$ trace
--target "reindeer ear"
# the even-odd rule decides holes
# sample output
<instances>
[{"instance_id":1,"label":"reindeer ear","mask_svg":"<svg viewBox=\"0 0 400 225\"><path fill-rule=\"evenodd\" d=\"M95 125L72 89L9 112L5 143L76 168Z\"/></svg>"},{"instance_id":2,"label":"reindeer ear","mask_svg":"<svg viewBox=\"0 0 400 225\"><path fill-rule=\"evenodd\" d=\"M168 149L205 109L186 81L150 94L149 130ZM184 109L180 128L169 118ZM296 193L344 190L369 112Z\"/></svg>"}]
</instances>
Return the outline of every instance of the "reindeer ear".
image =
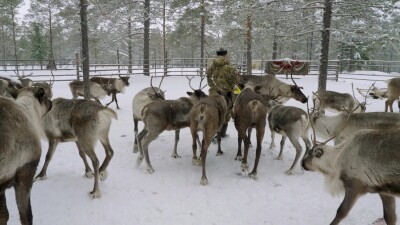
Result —
<instances>
[{"instance_id":1,"label":"reindeer ear","mask_svg":"<svg viewBox=\"0 0 400 225\"><path fill-rule=\"evenodd\" d=\"M187 91L186 93L190 96L194 95L193 94L193 92L191 92Z\"/></svg>"},{"instance_id":2,"label":"reindeer ear","mask_svg":"<svg viewBox=\"0 0 400 225\"><path fill-rule=\"evenodd\" d=\"M243 83L238 83L238 85L239 89L243 90L245 86L245 84Z\"/></svg>"},{"instance_id":3,"label":"reindeer ear","mask_svg":"<svg viewBox=\"0 0 400 225\"><path fill-rule=\"evenodd\" d=\"M262 85L256 85L254 88L254 90L255 92L260 94L260 91L262 87Z\"/></svg>"}]
</instances>

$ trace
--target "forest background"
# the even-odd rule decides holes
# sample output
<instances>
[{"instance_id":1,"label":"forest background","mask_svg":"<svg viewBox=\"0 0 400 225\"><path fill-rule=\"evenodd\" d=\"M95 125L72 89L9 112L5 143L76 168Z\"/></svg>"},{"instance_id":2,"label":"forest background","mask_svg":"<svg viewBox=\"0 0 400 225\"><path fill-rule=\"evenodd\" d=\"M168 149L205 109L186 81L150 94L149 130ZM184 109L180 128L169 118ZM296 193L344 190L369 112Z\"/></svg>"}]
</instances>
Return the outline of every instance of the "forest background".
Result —
<instances>
[{"instance_id":1,"label":"forest background","mask_svg":"<svg viewBox=\"0 0 400 225\"><path fill-rule=\"evenodd\" d=\"M398 60L400 41L400 2L396 0L229 0L143 0L135 1L113 0L86 0L87 7L89 51L91 63L106 63L115 62L118 53L120 60L128 62L134 60L172 58L206 58L213 57L216 49L223 47L229 50L231 59L237 64L243 63L249 59L266 59L287 58L307 60L316 60L320 58L321 46L321 33L327 25L323 15L324 9L330 4L332 14L330 23L329 58L334 60L338 57L352 59ZM79 12L81 1L63 0L0 0L1 13L0 18L0 59L4 64L10 60L35 60L46 65L50 68L54 67L54 60L63 59L73 59L81 47L81 36Z\"/></svg>"}]
</instances>

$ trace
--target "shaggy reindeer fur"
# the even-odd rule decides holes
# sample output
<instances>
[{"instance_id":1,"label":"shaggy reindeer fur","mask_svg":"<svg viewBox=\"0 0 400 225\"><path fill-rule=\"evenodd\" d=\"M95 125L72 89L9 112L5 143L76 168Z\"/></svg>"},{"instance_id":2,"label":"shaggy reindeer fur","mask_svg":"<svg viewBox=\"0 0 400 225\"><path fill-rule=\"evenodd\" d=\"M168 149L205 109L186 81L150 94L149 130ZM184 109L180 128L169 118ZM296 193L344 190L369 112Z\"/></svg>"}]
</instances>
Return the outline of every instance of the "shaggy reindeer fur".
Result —
<instances>
[{"instance_id":1,"label":"shaggy reindeer fur","mask_svg":"<svg viewBox=\"0 0 400 225\"><path fill-rule=\"evenodd\" d=\"M361 103L351 95L347 93L339 93L339 92L319 90L313 96L313 101L315 110L322 110L326 109L335 112L349 112L358 113L365 112L366 108L366 102Z\"/></svg>"},{"instance_id":2,"label":"shaggy reindeer fur","mask_svg":"<svg viewBox=\"0 0 400 225\"><path fill-rule=\"evenodd\" d=\"M337 211L337 213L330 225L337 225L345 218L358 198L367 193L376 193L380 195L383 205L383 216L387 225L396 225L395 196L400 196L400 152L397 147L400 146L400 130L370 130L366 129L358 132L341 144L336 146L329 146L324 144L314 146L308 153L302 163L303 168L310 171L319 171L324 175L326 182L329 186L332 194L344 191L345 195L344 199Z\"/></svg>"},{"instance_id":3,"label":"shaggy reindeer fur","mask_svg":"<svg viewBox=\"0 0 400 225\"><path fill-rule=\"evenodd\" d=\"M158 101L147 104L142 111L142 118L145 125L142 131L137 136L140 154L137 159L137 166L139 166L145 157L148 172L153 174L154 170L150 162L148 150L149 144L159 136L164 130L175 130L176 134L175 145L174 151L172 157L176 158L181 157L176 153L176 148L179 138L179 130L186 127L189 127L189 112L195 103L200 99L206 97L205 93L200 90L197 90L193 93L188 91L187 94L191 97L182 97L176 100L170 100Z\"/></svg>"},{"instance_id":4,"label":"shaggy reindeer fur","mask_svg":"<svg viewBox=\"0 0 400 225\"><path fill-rule=\"evenodd\" d=\"M4 97L0 97L0 157L0 224L7 224L9 216L6 204L5 190L10 187L14 187L21 224L28 225L32 225L32 213L30 199L31 188L33 183L33 179L41 154L41 147L40 136L42 128L40 122L42 117L51 107L51 103L47 98L43 89L37 89L33 92L23 90L18 96L16 101Z\"/></svg>"},{"instance_id":5,"label":"shaggy reindeer fur","mask_svg":"<svg viewBox=\"0 0 400 225\"><path fill-rule=\"evenodd\" d=\"M105 86L101 86L101 85L94 82L89 82L90 94L90 98L95 99L95 101L101 104L101 103L99 99L104 99L106 95L110 95L111 93L110 88ZM84 96L84 86L83 81L77 80L75 80L71 82L70 81L69 85L73 98L73 99L77 99L79 95L80 96Z\"/></svg>"},{"instance_id":6,"label":"shaggy reindeer fur","mask_svg":"<svg viewBox=\"0 0 400 225\"><path fill-rule=\"evenodd\" d=\"M236 128L238 132L238 151L235 160L242 160L242 164L241 167L244 174L248 174L248 169L247 158L250 142L250 132L246 133L247 130L251 130L252 128L256 128L257 145L256 150L256 154L254 166L252 172L248 175L253 178L257 178L257 168L259 160L261 153L261 149L262 141L264 136L266 123L267 109L266 99L259 94L254 91L255 87L253 86L246 86L241 92L234 103L233 112L234 123ZM241 148L242 140L244 140L244 157L242 157L242 153Z\"/></svg>"},{"instance_id":7,"label":"shaggy reindeer fur","mask_svg":"<svg viewBox=\"0 0 400 225\"><path fill-rule=\"evenodd\" d=\"M190 128L193 142L192 143L193 156L192 163L198 162L196 151L197 151L197 146L196 141L198 136L197 134L200 130L203 134L203 139L201 145L201 151L200 158L202 165L202 177L200 183L205 186L208 182L206 175L205 165L207 153L208 148L211 142L214 135L220 130L224 123L226 115L232 106L232 95L229 91L226 95L216 95L210 96L206 98L201 99L198 103L194 105L189 114L190 120ZM218 151L217 156L223 153L221 150L221 138L218 134L217 138L218 140Z\"/></svg>"}]
</instances>

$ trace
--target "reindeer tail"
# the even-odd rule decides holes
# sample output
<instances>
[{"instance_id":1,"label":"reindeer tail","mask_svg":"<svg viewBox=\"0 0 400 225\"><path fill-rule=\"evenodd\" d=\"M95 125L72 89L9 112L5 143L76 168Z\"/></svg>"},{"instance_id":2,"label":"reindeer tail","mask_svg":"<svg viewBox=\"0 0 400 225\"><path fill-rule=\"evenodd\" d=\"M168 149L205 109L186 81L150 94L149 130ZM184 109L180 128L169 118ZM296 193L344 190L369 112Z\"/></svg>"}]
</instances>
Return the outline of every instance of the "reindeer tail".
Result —
<instances>
[{"instance_id":1,"label":"reindeer tail","mask_svg":"<svg viewBox=\"0 0 400 225\"><path fill-rule=\"evenodd\" d=\"M107 107L108 108L106 108L102 111L105 112L107 115L116 120L118 119L118 117L117 113L113 110Z\"/></svg>"},{"instance_id":2,"label":"reindeer tail","mask_svg":"<svg viewBox=\"0 0 400 225\"><path fill-rule=\"evenodd\" d=\"M248 105L251 111L252 122L256 122L255 121L257 117L257 113L259 106L260 108L261 103L257 100L253 100L249 102Z\"/></svg>"},{"instance_id":3,"label":"reindeer tail","mask_svg":"<svg viewBox=\"0 0 400 225\"><path fill-rule=\"evenodd\" d=\"M198 107L198 116L197 120L200 122L204 122L205 118L206 118L207 106L206 104L199 104Z\"/></svg>"}]
</instances>

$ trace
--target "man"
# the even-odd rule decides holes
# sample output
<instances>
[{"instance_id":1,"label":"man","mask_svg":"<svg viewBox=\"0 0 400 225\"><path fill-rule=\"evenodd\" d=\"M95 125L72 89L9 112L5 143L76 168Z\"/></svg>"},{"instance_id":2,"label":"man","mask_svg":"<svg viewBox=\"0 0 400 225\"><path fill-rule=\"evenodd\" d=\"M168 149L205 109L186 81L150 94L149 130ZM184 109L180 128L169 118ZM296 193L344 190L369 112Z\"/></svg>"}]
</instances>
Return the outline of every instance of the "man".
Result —
<instances>
[{"instance_id":1,"label":"man","mask_svg":"<svg viewBox=\"0 0 400 225\"><path fill-rule=\"evenodd\" d=\"M239 73L235 65L230 64L229 60L227 56L227 49L221 48L216 51L217 56L208 68L206 73L209 89L209 95L216 95L218 90L222 91L222 92L226 93L230 91L233 92L234 88L238 83L238 77ZM219 133L221 137L225 137L229 121L231 117L230 112L226 116L225 122Z\"/></svg>"}]
</instances>

